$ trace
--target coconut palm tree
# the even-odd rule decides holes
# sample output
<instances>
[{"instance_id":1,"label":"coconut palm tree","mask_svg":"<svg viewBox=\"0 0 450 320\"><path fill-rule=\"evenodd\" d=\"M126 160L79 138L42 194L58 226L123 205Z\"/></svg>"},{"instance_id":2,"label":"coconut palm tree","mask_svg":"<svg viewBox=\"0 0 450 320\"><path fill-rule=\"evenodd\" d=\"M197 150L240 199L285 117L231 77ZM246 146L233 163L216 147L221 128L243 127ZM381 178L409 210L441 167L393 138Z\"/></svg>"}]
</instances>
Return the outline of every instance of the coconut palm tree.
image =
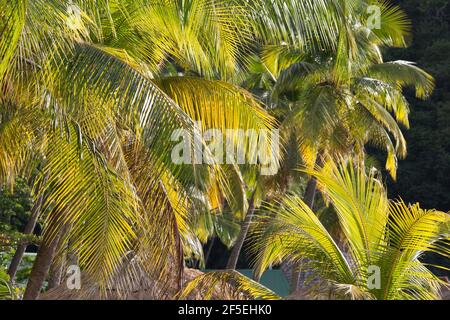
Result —
<instances>
[{"instance_id":1,"label":"coconut palm tree","mask_svg":"<svg viewBox=\"0 0 450 320\"><path fill-rule=\"evenodd\" d=\"M380 5L381 12L379 29L373 29L368 25L365 7L355 9L348 24L342 26L347 32L342 32L335 50L308 53L289 43L266 46L261 53L260 64L272 79L271 103L281 110L275 114L280 114L286 131L297 126L299 145L306 165L313 166L317 154L344 154L351 150L356 153L364 149L365 144L370 143L385 149L389 155L385 167L395 179L397 159L406 155L406 144L398 124L409 127L408 117L409 113L408 104L401 92L408 85L415 88L417 98L425 99L431 94L434 87L434 81L431 75L417 67L411 62L403 61L385 62L381 53L382 49L388 47L406 46L406 40L410 27L410 22L400 8L386 3Z\"/></svg>"},{"instance_id":2,"label":"coconut palm tree","mask_svg":"<svg viewBox=\"0 0 450 320\"><path fill-rule=\"evenodd\" d=\"M236 166L223 166L213 161L208 165L175 165L170 157L174 144L170 137L175 130L182 129L191 137L196 135L196 120L202 129L272 129L274 121L251 94L236 85L241 79L239 71L246 71L248 57L260 41L285 42L310 51L332 50L354 40L353 33L348 32L345 39L337 36L349 13L367 7L368 2L356 0L348 1L234 1L192 0L182 1L112 0L104 1L82 0L78 1L0 0L0 101L2 116L0 120L0 182L13 185L16 175L28 176L31 170L43 166L34 182L34 198L43 200L38 211L45 220L44 235L25 297L36 298L52 262L57 257L74 252L80 266L104 294L110 286L124 293L143 283L182 283L185 254L189 256L198 244L198 234L192 225L192 217L205 208L198 208L198 197L207 208L218 209L224 201L235 212L243 214L248 208L242 168ZM376 35L395 44L401 37L386 27ZM292 10L298 14L286 20L285 13ZM154 296L163 296L163 286Z\"/></svg>"},{"instance_id":3,"label":"coconut palm tree","mask_svg":"<svg viewBox=\"0 0 450 320\"><path fill-rule=\"evenodd\" d=\"M289 195L276 204L268 206L268 217L261 219L255 234L253 250L256 254L255 273L258 278L268 266L288 258L296 262L303 261L302 266L312 273L309 281L315 280L315 285L311 287L310 294L325 298L380 299L439 299L439 287L444 283L434 275L421 260L424 252L435 252L448 258L450 253L448 246L443 241L448 241L449 214L435 210L422 210L418 204L407 204L400 200L390 201L376 170L369 173L353 161L348 162L343 160L337 164L328 161L324 167L307 172L316 178L320 186L336 213L342 235L341 239L332 236L314 212L297 196Z\"/></svg>"},{"instance_id":4,"label":"coconut palm tree","mask_svg":"<svg viewBox=\"0 0 450 320\"><path fill-rule=\"evenodd\" d=\"M224 2L216 4L212 1L151 1L27 1L2 1L0 55L1 110L6 115L1 118L1 182L13 183L15 176L24 175L39 162L44 166L34 184L36 199L43 195L41 214L45 219L44 235L25 295L29 299L36 298L54 257L60 252L75 251L80 266L104 292L113 279L119 291L131 289L133 283L141 281L143 272L152 279L181 282L184 256L183 247L190 247L193 233L188 224L188 212L195 209L191 195L207 190L212 185L218 185L218 193L241 210L245 204L234 186L240 171L220 168L219 163L205 166L182 166L172 163L171 154L174 144L170 137L175 130L183 128L192 138L196 127L194 120L198 120L203 128L231 129L236 128L270 130L273 121L249 93L232 84L217 79L227 79L238 63L240 46L245 49L246 30L240 8ZM170 73L171 68L177 68L176 77Z\"/></svg>"},{"instance_id":5,"label":"coconut palm tree","mask_svg":"<svg viewBox=\"0 0 450 320\"><path fill-rule=\"evenodd\" d=\"M402 92L405 86L415 86L417 98L427 98L434 88L434 82L431 76L410 62L398 61L385 63L381 51L383 47L406 46L405 38L409 31L409 22L404 14L397 6L393 6L386 2L378 4L381 12L379 28L372 28L368 22L369 16L368 7L375 3L362 1L363 2L342 4L342 14L352 18L336 20L337 31L336 45L328 48L321 47L320 43L310 46L309 50L289 37L282 43L270 40L263 46L259 55L252 58L249 65L250 73L244 82L244 86L256 94L260 95L280 122L281 135L286 145L284 159L281 168L293 168L293 161L299 165L298 157L302 159L302 164L311 168L326 155L337 158L351 154L365 161L365 145L370 144L387 151L386 167L395 180L397 165L397 157L406 157L406 143L399 125L409 126L408 116L409 112L408 104ZM316 181L312 177L306 185L304 199L309 206L313 207L316 191ZM233 250L228 267L235 267L231 260L235 261L246 235L241 234ZM284 9L284 19L296 21L297 11ZM282 169L283 175L276 177L286 182L290 173ZM242 228L242 233L246 233L247 228ZM295 140L297 146L290 147ZM249 225L250 217L244 225ZM294 280L293 288L297 287Z\"/></svg>"}]
</instances>

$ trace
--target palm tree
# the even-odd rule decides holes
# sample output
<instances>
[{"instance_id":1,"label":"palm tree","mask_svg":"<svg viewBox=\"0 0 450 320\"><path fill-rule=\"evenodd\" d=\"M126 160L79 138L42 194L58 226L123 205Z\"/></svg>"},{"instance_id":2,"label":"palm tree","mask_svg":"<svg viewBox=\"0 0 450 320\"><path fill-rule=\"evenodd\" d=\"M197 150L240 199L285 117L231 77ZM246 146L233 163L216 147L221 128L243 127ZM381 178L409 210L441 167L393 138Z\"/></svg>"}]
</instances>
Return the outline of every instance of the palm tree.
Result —
<instances>
[{"instance_id":1,"label":"palm tree","mask_svg":"<svg viewBox=\"0 0 450 320\"><path fill-rule=\"evenodd\" d=\"M228 79L239 63L240 51L245 49L246 29L240 7L224 2L217 4L212 1L129 1L125 4L120 1L2 1L0 55L1 110L8 116L1 117L1 181L13 183L15 176L24 175L40 161L44 166L35 182L34 194L37 199L44 194L40 215L45 218L44 236L25 296L30 299L36 298L52 261L56 255L74 251L80 266L105 293L113 281L119 291L127 291L144 277L158 280L164 278L166 283L181 282L184 260L183 247L190 247L193 233L188 222L188 213L195 209L191 195L208 190L211 185L218 185L218 194L244 212L245 203L236 191L237 168L226 170L218 164L203 166L180 166L173 163L170 156L174 144L169 138L176 129L183 129L193 137L197 119L204 128L230 129L234 128L270 130L274 122L250 94L234 85L217 79ZM169 71L177 68L176 76ZM61 240L66 245L56 246Z\"/></svg>"},{"instance_id":2,"label":"palm tree","mask_svg":"<svg viewBox=\"0 0 450 320\"><path fill-rule=\"evenodd\" d=\"M276 114L282 114L283 127L287 130L298 127L296 132L304 162L311 167L315 161L317 154L342 155L351 152L357 154L364 149L365 144L370 143L385 149L389 155L385 166L395 179L397 158L406 156L406 143L398 124L409 127L408 115L409 111L408 104L402 93L403 87L414 86L418 98L426 98L433 92L434 84L433 77L410 62L402 61L384 62L381 50L386 47L399 46L406 46L405 38L409 30L409 22L403 12L397 7L385 3L380 5L382 14L380 18L383 22L380 29L370 29L366 22L367 18L364 9L356 10L352 16L354 20L342 26L346 31L342 33L336 50L305 53L293 44L273 45L264 48L261 55L261 62L274 81L271 93L272 102L279 110Z\"/></svg>"},{"instance_id":3,"label":"palm tree","mask_svg":"<svg viewBox=\"0 0 450 320\"><path fill-rule=\"evenodd\" d=\"M343 297L355 299L438 299L441 282L420 260L425 252L436 252L448 258L450 251L443 241L448 239L449 215L439 211L421 209L418 204L409 205L401 201L390 201L376 171L368 172L353 161L348 162L343 160L338 165L328 161L323 169L318 167L308 173L315 177L335 210L343 238L337 239L331 235L314 212L297 196L287 196L277 204L269 207L268 212L276 215L260 224L256 233L253 250L257 253L255 274L259 276L270 265L288 257L295 261L308 260L303 264L317 281L312 290L314 294L321 296Z\"/></svg>"},{"instance_id":4,"label":"palm tree","mask_svg":"<svg viewBox=\"0 0 450 320\"><path fill-rule=\"evenodd\" d=\"M395 180L397 165L397 157L406 157L406 143L399 125L408 126L409 107L402 91L405 86L415 86L417 97L424 98L430 95L434 87L433 77L409 62L399 61L384 63L381 48L395 46L406 46L405 38L409 30L409 22L403 12L396 6L392 6L387 2L379 4L382 13L380 29L371 29L368 23L368 6L373 5L371 1L361 1L356 3L344 3L333 20L338 31L335 45L325 48L322 42L314 42L307 48L294 37L286 37L282 42L269 38L258 56L254 56L249 65L250 73L244 82L245 87L257 94L271 106L271 111L280 121L281 135L286 145L284 160L280 167L292 168L292 160L298 163L297 154L302 158L303 164L310 168L322 162L321 157L330 156L337 158L351 154L365 160L365 145L372 144L388 152L386 167ZM315 178L310 178L305 189L304 200L312 209L317 189ZM273 10L278 13L282 11L285 20L297 23L297 29L302 30L301 22L295 19L299 14L295 7ZM242 233L233 250L228 267L233 268L246 234L248 228L242 228ZM288 180L289 172L283 172L282 180ZM290 149L291 141L296 141L296 147ZM243 225L249 225L250 217ZM294 279L293 288L298 287ZM270 26L277 24L265 22Z\"/></svg>"}]
</instances>

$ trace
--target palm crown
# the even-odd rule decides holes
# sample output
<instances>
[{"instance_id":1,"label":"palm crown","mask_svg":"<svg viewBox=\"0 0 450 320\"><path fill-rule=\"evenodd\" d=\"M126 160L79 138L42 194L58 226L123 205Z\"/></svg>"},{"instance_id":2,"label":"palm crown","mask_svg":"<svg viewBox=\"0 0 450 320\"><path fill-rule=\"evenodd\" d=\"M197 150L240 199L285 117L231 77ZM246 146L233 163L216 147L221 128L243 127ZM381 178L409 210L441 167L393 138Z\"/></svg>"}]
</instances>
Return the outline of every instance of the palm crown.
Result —
<instances>
[{"instance_id":1,"label":"palm crown","mask_svg":"<svg viewBox=\"0 0 450 320\"><path fill-rule=\"evenodd\" d=\"M214 79L228 78L240 56L237 47L246 39L241 34L239 7L223 7L227 3L216 4L210 1L162 1L158 2L130 1L125 4L119 1L96 2L24 1L3 1L0 74L2 111L7 115L2 120L2 179L13 184L14 176L32 174L35 163L44 164L39 173L34 175L35 196L45 195L42 210L46 223L44 242L52 242L62 235L64 243L70 239L71 250L75 250L81 267L104 289L117 274L126 275L119 281L125 289L131 278L139 279L136 269L158 278L175 274L180 281L183 262L183 246L189 251L192 243L196 241L187 213L195 209L191 195L206 191L211 184L219 186L210 198L224 197L236 211L243 211L245 201L235 183L241 180L238 167L222 168L219 164L196 167L175 165L170 159L173 143L170 138L175 129L183 129L192 136L195 129L194 120L199 120L202 128L233 129L271 129L273 121L250 94L232 84ZM124 262L131 259L139 265L134 270L123 270ZM174 77L169 71L174 65L181 70ZM213 45L219 39L222 47ZM198 77L184 77L189 73Z\"/></svg>"},{"instance_id":2,"label":"palm crown","mask_svg":"<svg viewBox=\"0 0 450 320\"><path fill-rule=\"evenodd\" d=\"M307 281L311 281L315 284L309 286L313 294L323 298L327 297L361 299L438 299L441 282L426 266L421 260L422 255L429 250L446 256L450 253L443 240L448 240L449 215L439 211L421 209L418 204L408 205L401 201L388 201L386 192L375 170L367 173L365 169L343 161L339 164L327 163L324 167L307 173L316 177L324 193L336 212L342 237L332 236L316 214L297 196L287 196L278 204L268 207L268 217L262 216L254 233L255 273L258 278L272 264L286 258L297 262L302 261L302 267L311 274Z\"/></svg>"}]
</instances>

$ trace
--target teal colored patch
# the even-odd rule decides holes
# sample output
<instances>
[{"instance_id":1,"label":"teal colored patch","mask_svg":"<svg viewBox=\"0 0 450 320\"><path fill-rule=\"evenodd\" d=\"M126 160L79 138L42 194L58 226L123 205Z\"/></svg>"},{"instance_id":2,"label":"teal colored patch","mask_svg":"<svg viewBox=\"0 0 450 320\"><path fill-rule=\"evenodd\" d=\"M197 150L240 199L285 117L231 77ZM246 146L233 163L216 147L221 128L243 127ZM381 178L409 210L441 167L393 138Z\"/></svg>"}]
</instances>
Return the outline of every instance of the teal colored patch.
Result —
<instances>
[{"instance_id":1,"label":"teal colored patch","mask_svg":"<svg viewBox=\"0 0 450 320\"><path fill-rule=\"evenodd\" d=\"M267 270L263 275L260 282L261 284L275 292L278 296L284 297L289 295L289 284L286 278L281 270ZM241 269L237 271L250 278L254 277L253 276L253 270L249 269Z\"/></svg>"},{"instance_id":2,"label":"teal colored patch","mask_svg":"<svg viewBox=\"0 0 450 320\"><path fill-rule=\"evenodd\" d=\"M267 270L263 275L260 281L261 284L274 292L281 297L285 297L289 295L289 284L287 280L282 271L277 269L278 270ZM238 269L237 271L249 278L253 279L253 269ZM223 271L225 270L203 270L204 272Z\"/></svg>"}]
</instances>

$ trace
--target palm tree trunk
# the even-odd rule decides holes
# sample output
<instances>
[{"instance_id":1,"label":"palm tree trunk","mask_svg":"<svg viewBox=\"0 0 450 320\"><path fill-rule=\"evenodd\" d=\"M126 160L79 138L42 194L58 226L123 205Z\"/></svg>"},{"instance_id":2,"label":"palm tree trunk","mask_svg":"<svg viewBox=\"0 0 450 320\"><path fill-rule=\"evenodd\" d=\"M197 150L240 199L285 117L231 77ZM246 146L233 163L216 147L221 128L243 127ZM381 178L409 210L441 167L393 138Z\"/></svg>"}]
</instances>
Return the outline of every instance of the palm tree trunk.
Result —
<instances>
[{"instance_id":1,"label":"palm tree trunk","mask_svg":"<svg viewBox=\"0 0 450 320\"><path fill-rule=\"evenodd\" d=\"M315 197L317 189L317 182L316 178L312 177L308 181L303 200L307 206L313 210L314 202ZM290 289L290 293L294 293L299 288L300 276L300 272L298 272L297 266L291 264L289 269L291 269Z\"/></svg>"},{"instance_id":2,"label":"palm tree trunk","mask_svg":"<svg viewBox=\"0 0 450 320\"><path fill-rule=\"evenodd\" d=\"M17 247L16 251L12 259L8 269L8 274L12 283L14 279L16 274L16 273L26 249L28 243L20 243ZM34 205L32 209L32 214L25 227L23 234L27 235L32 234L35 228L40 212L43 199L43 193L38 198Z\"/></svg>"},{"instance_id":3,"label":"palm tree trunk","mask_svg":"<svg viewBox=\"0 0 450 320\"><path fill-rule=\"evenodd\" d=\"M55 259L53 259L53 261L50 267L48 283L48 289L51 289L56 287L60 285L61 281L62 281L63 269L66 263L66 255L60 255L62 256ZM58 242L56 254L58 254L64 252L63 248L66 243L66 239L64 236L64 230Z\"/></svg>"},{"instance_id":4,"label":"palm tree trunk","mask_svg":"<svg viewBox=\"0 0 450 320\"><path fill-rule=\"evenodd\" d=\"M56 251L58 246L59 240L63 233L62 230L55 238L50 241L43 241L40 246L32 269L23 298L25 300L36 300L38 297L43 284L49 272L50 267Z\"/></svg>"},{"instance_id":5,"label":"palm tree trunk","mask_svg":"<svg viewBox=\"0 0 450 320\"><path fill-rule=\"evenodd\" d=\"M56 287L60 285L62 277L62 273L64 265L64 263L57 259L55 260L54 260L50 267L48 283L48 289L51 289Z\"/></svg>"},{"instance_id":6,"label":"palm tree trunk","mask_svg":"<svg viewBox=\"0 0 450 320\"><path fill-rule=\"evenodd\" d=\"M244 221L241 227L240 233L233 248L230 256L228 260L226 268L229 269L235 270L237 265L238 259L247 235L253 216L255 209L254 204L254 200L256 189L252 194L252 195L249 201L249 207Z\"/></svg>"}]
</instances>

